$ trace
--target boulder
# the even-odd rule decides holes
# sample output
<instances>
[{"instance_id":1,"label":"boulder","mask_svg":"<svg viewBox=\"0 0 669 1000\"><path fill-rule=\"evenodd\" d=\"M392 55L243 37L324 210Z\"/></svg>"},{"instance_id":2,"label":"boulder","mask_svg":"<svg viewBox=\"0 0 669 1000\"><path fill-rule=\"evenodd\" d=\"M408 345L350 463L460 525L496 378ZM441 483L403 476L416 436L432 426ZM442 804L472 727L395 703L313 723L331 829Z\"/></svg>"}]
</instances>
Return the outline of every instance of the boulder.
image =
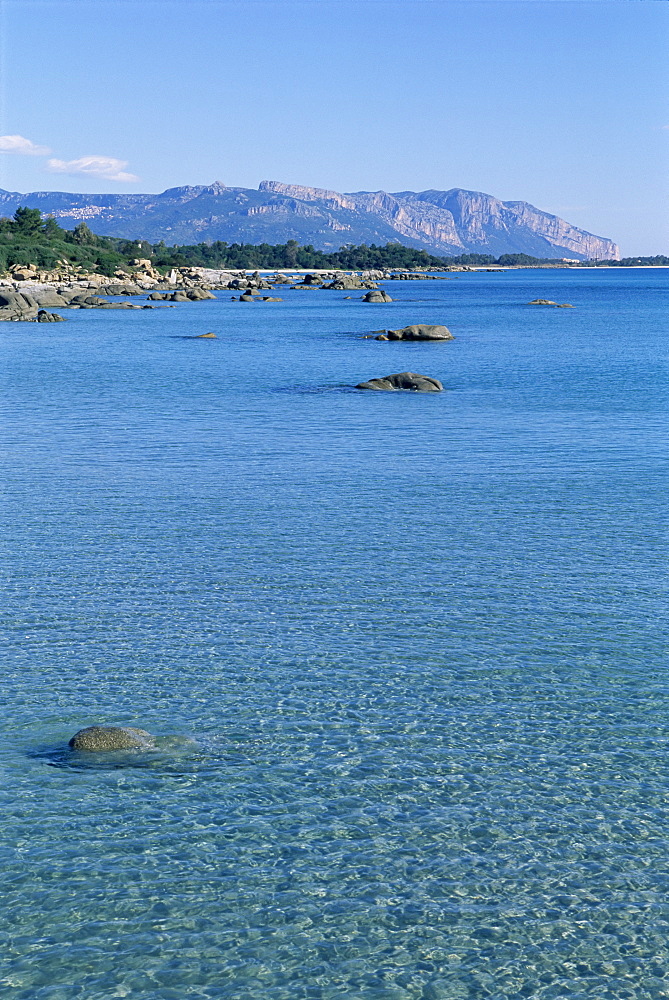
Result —
<instances>
[{"instance_id":1,"label":"boulder","mask_svg":"<svg viewBox=\"0 0 669 1000\"><path fill-rule=\"evenodd\" d=\"M69 745L73 750L89 752L100 752L135 749L148 749L155 745L154 737L149 733L141 729L130 727L100 726L90 726L79 731L69 740Z\"/></svg>"},{"instance_id":2,"label":"boulder","mask_svg":"<svg viewBox=\"0 0 669 1000\"><path fill-rule=\"evenodd\" d=\"M402 372L371 380L357 384L354 388L363 389L389 391L405 390L421 392L435 392L444 390L442 383L434 378L411 372Z\"/></svg>"},{"instance_id":3,"label":"boulder","mask_svg":"<svg viewBox=\"0 0 669 1000\"><path fill-rule=\"evenodd\" d=\"M37 317L38 309L38 302L32 295L26 292L4 291L0 292L0 320L33 320Z\"/></svg>"},{"instance_id":4,"label":"boulder","mask_svg":"<svg viewBox=\"0 0 669 1000\"><path fill-rule=\"evenodd\" d=\"M240 295L238 301L243 302L252 302L256 300L252 294L248 293L243 293L245 294Z\"/></svg>"},{"instance_id":5,"label":"boulder","mask_svg":"<svg viewBox=\"0 0 669 1000\"><path fill-rule=\"evenodd\" d=\"M535 299L526 304L548 305L555 306L559 304L551 300L543 299Z\"/></svg>"},{"instance_id":6,"label":"boulder","mask_svg":"<svg viewBox=\"0 0 669 1000\"><path fill-rule=\"evenodd\" d=\"M212 292L201 287L194 287L188 289L186 293L188 299L192 301L211 299L215 299L215 296Z\"/></svg>"},{"instance_id":7,"label":"boulder","mask_svg":"<svg viewBox=\"0 0 669 1000\"><path fill-rule=\"evenodd\" d=\"M72 296L63 295L54 289L45 289L34 292L34 296L40 308L63 308L68 306Z\"/></svg>"},{"instance_id":8,"label":"boulder","mask_svg":"<svg viewBox=\"0 0 669 1000\"><path fill-rule=\"evenodd\" d=\"M65 318L55 313L51 313L43 309L39 309L38 313L36 318L38 322L59 322L64 321Z\"/></svg>"},{"instance_id":9,"label":"boulder","mask_svg":"<svg viewBox=\"0 0 669 1000\"><path fill-rule=\"evenodd\" d=\"M37 276L37 270L35 266L30 264L28 265L15 265L10 268L10 272L14 281L34 281Z\"/></svg>"},{"instance_id":10,"label":"boulder","mask_svg":"<svg viewBox=\"0 0 669 1000\"><path fill-rule=\"evenodd\" d=\"M371 282L363 282L357 276L339 275L331 282L322 286L327 289L338 290L361 290L365 288L375 288L376 286Z\"/></svg>"},{"instance_id":11,"label":"boulder","mask_svg":"<svg viewBox=\"0 0 669 1000\"><path fill-rule=\"evenodd\" d=\"M362 302L373 303L385 303L393 301L389 294L383 290L376 289L368 291L362 298Z\"/></svg>"},{"instance_id":12,"label":"boulder","mask_svg":"<svg viewBox=\"0 0 669 1000\"><path fill-rule=\"evenodd\" d=\"M280 297L276 297L264 296L262 299L263 302L280 302L284 300Z\"/></svg>"},{"instance_id":13,"label":"boulder","mask_svg":"<svg viewBox=\"0 0 669 1000\"><path fill-rule=\"evenodd\" d=\"M417 324L408 326L404 328L396 330L387 330L385 335L381 335L375 339L394 340L427 341L441 341L454 339L448 328L442 325Z\"/></svg>"},{"instance_id":14,"label":"boulder","mask_svg":"<svg viewBox=\"0 0 669 1000\"><path fill-rule=\"evenodd\" d=\"M112 304L106 301L106 299L99 296L89 295L81 292L70 299L70 305L75 305L95 307L110 305Z\"/></svg>"}]
</instances>

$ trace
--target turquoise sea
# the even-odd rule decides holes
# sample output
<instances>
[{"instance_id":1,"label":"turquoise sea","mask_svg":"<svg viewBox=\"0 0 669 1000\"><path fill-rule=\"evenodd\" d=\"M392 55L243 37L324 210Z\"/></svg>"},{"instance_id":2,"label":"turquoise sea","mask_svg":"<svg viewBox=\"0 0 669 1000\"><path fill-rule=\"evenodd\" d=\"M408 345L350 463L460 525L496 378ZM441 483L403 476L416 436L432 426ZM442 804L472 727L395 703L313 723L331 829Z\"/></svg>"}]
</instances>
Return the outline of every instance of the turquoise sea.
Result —
<instances>
[{"instance_id":1,"label":"turquoise sea","mask_svg":"<svg viewBox=\"0 0 669 1000\"><path fill-rule=\"evenodd\" d=\"M666 375L662 374L669 271L612 269L461 274L449 281L388 282L394 303L372 306L333 291L284 291L282 304L239 304L228 298L139 312L66 311L63 325L1 324L5 607L3 639L1 993L12 1000L189 1000L194 997L233 1000L658 1000L669 995L669 746L662 460ZM90 723L138 725L160 737L157 751L82 757L66 749L71 734ZM348 388L360 380L407 369L438 377L448 390L441 394L367 393ZM416 322L446 323L457 339L436 345L362 340L368 331ZM529 307L536 296L574 304L573 310ZM186 339L211 330L217 340Z\"/></svg>"}]
</instances>

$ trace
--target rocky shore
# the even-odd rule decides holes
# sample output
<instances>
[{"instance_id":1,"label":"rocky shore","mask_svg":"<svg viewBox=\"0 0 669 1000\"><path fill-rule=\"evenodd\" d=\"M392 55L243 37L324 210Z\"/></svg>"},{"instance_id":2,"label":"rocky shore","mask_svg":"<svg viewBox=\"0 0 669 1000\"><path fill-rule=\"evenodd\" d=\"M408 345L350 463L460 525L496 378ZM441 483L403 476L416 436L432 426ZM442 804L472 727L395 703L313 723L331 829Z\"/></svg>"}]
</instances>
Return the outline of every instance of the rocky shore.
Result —
<instances>
[{"instance_id":1,"label":"rocky shore","mask_svg":"<svg viewBox=\"0 0 669 1000\"><path fill-rule=\"evenodd\" d=\"M282 301L271 295L260 296L262 292L289 286L291 290L313 289L343 291L362 291L366 302L391 302L391 296L378 288L377 282L392 280L447 280L445 276L428 275L422 272L371 270L361 272L284 270L267 273L187 267L173 269L165 276L153 268L149 260L136 259L131 274L119 269L112 278L95 273L86 273L71 265L47 272L30 265L15 265L0 281L0 321L56 322L64 318L50 309L143 309L160 307L156 303L165 305L214 298L213 291L227 290L239 293L238 301ZM147 298L146 304L126 301L123 297ZM471 270L459 266L451 270Z\"/></svg>"}]
</instances>

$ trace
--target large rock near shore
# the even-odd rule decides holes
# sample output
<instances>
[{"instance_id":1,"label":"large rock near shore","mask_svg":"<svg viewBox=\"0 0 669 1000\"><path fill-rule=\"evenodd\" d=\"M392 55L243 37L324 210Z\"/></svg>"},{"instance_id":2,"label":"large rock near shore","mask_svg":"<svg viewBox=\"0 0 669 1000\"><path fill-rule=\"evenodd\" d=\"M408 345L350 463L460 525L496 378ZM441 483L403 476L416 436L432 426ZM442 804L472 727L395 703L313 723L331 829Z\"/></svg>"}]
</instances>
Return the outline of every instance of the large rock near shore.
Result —
<instances>
[{"instance_id":1,"label":"large rock near shore","mask_svg":"<svg viewBox=\"0 0 669 1000\"><path fill-rule=\"evenodd\" d=\"M69 745L73 750L89 752L102 752L135 749L148 749L155 745L154 737L149 733L141 729L131 727L91 726L77 732L69 741Z\"/></svg>"},{"instance_id":2,"label":"large rock near shore","mask_svg":"<svg viewBox=\"0 0 669 1000\"><path fill-rule=\"evenodd\" d=\"M36 299L30 294L26 292L7 291L3 290L0 294L0 320L33 320L37 317L39 305Z\"/></svg>"},{"instance_id":3,"label":"large rock near shore","mask_svg":"<svg viewBox=\"0 0 669 1000\"><path fill-rule=\"evenodd\" d=\"M441 382L431 377L412 372L402 372L371 380L357 384L354 388L361 389L388 391L405 390L421 392L435 392L444 390Z\"/></svg>"},{"instance_id":4,"label":"large rock near shore","mask_svg":"<svg viewBox=\"0 0 669 1000\"><path fill-rule=\"evenodd\" d=\"M70 302L74 296L72 295L64 295L52 288L46 288L35 292L34 296L40 308L65 308L69 306Z\"/></svg>"},{"instance_id":5,"label":"large rock near shore","mask_svg":"<svg viewBox=\"0 0 669 1000\"><path fill-rule=\"evenodd\" d=\"M419 324L408 326L404 328L395 330L387 330L385 335L381 335L375 339L423 341L437 341L450 340L454 339L449 329L442 325L436 325Z\"/></svg>"}]
</instances>

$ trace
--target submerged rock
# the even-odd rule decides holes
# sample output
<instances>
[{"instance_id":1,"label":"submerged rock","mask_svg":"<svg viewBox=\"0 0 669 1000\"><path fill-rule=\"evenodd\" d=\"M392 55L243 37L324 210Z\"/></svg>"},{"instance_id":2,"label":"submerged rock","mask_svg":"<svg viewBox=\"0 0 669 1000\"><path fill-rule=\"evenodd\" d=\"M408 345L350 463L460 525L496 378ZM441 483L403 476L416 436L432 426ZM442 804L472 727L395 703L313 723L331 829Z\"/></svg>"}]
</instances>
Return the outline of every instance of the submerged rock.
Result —
<instances>
[{"instance_id":1,"label":"submerged rock","mask_svg":"<svg viewBox=\"0 0 669 1000\"><path fill-rule=\"evenodd\" d=\"M388 330L383 334L379 335L376 339L381 340L441 341L454 339L449 329L442 325L418 324L395 330Z\"/></svg>"},{"instance_id":2,"label":"submerged rock","mask_svg":"<svg viewBox=\"0 0 669 1000\"><path fill-rule=\"evenodd\" d=\"M441 382L431 377L412 372L402 372L371 380L357 384L354 388L361 389L388 391L405 390L421 392L435 392L444 390Z\"/></svg>"},{"instance_id":3,"label":"submerged rock","mask_svg":"<svg viewBox=\"0 0 669 1000\"><path fill-rule=\"evenodd\" d=\"M558 303L552 300L542 299L536 299L526 304L535 305L544 305L551 306L559 308L574 308L572 304L568 303Z\"/></svg>"},{"instance_id":4,"label":"submerged rock","mask_svg":"<svg viewBox=\"0 0 669 1000\"><path fill-rule=\"evenodd\" d=\"M80 751L95 752L148 748L152 748L155 744L154 737L149 733L141 729L130 727L98 726L90 726L79 731L69 740L69 746L73 749Z\"/></svg>"}]
</instances>

